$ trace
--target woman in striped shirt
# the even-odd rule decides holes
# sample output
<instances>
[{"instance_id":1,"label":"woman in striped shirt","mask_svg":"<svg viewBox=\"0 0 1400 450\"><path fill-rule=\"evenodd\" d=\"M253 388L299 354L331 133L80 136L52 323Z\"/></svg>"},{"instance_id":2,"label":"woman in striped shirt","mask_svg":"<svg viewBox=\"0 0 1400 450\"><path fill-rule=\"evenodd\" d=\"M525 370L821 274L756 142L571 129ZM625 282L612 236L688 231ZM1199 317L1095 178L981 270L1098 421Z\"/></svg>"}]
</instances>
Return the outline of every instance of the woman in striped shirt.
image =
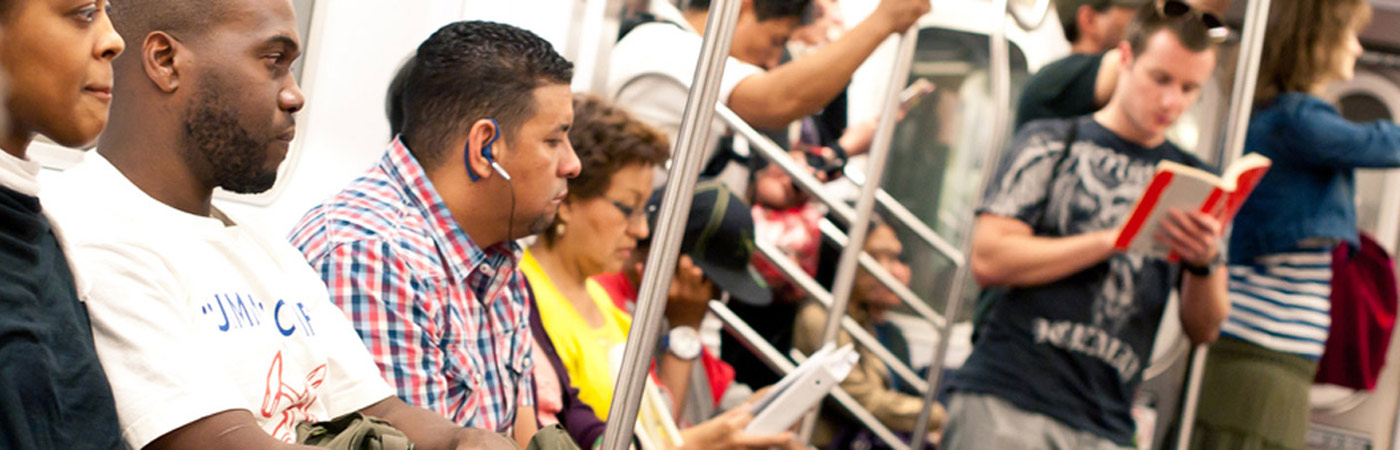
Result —
<instances>
[{"instance_id":1,"label":"woman in striped shirt","mask_svg":"<svg viewBox=\"0 0 1400 450\"><path fill-rule=\"evenodd\" d=\"M1357 245L1354 175L1357 167L1400 167L1400 127L1388 122L1356 123L1346 119L1319 97L1329 83L1350 79L1362 50L1357 34L1369 22L1370 8L1364 0L1290 0L1272 7L1253 114L1248 131L1246 148L1272 158L1274 164L1236 217L1229 253L1231 311L1207 363L1199 411L1192 438L1192 448L1260 448L1303 449L1309 414L1308 392L1330 328L1331 250L1338 245Z\"/></svg>"}]
</instances>

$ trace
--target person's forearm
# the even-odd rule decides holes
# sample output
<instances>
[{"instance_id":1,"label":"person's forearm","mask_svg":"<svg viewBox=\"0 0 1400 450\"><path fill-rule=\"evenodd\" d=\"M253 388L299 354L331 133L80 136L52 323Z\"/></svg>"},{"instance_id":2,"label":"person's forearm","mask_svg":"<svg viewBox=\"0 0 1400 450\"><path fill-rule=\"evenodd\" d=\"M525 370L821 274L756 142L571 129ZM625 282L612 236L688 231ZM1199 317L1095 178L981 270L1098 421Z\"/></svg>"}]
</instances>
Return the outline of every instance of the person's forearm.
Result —
<instances>
[{"instance_id":1,"label":"person's forearm","mask_svg":"<svg viewBox=\"0 0 1400 450\"><path fill-rule=\"evenodd\" d=\"M1086 269L1107 259L1114 252L1113 241L1116 231L1108 230L1060 238L1014 235L975 237L971 267L978 283L984 286L1037 286L1053 282Z\"/></svg>"},{"instance_id":2,"label":"person's forearm","mask_svg":"<svg viewBox=\"0 0 1400 450\"><path fill-rule=\"evenodd\" d=\"M662 357L659 363L657 372L662 384L668 389L672 399L673 417L679 418L687 400L689 384L695 360L684 361L667 352Z\"/></svg>"},{"instance_id":3,"label":"person's forearm","mask_svg":"<svg viewBox=\"0 0 1400 450\"><path fill-rule=\"evenodd\" d=\"M501 435L487 430L461 427L431 411L411 406L395 397L391 397L361 410L364 414L383 419L404 433L417 449L430 450L450 450L466 448L497 449L512 449L515 445L512 441Z\"/></svg>"},{"instance_id":4,"label":"person's forearm","mask_svg":"<svg viewBox=\"0 0 1400 450\"><path fill-rule=\"evenodd\" d=\"M1226 268L1218 265L1210 276L1201 276L1185 273L1182 284L1180 317L1184 331L1194 344L1206 344L1214 342L1218 336L1221 324L1227 318L1230 308L1227 291L1228 275Z\"/></svg>"},{"instance_id":5,"label":"person's forearm","mask_svg":"<svg viewBox=\"0 0 1400 450\"><path fill-rule=\"evenodd\" d=\"M740 82L732 93L727 104L733 111L753 126L764 128L783 128L793 121L814 113L827 104L848 85L855 71L878 46L891 34L892 25L877 14L873 14L836 40L810 55L782 65L764 74L752 76Z\"/></svg>"}]
</instances>

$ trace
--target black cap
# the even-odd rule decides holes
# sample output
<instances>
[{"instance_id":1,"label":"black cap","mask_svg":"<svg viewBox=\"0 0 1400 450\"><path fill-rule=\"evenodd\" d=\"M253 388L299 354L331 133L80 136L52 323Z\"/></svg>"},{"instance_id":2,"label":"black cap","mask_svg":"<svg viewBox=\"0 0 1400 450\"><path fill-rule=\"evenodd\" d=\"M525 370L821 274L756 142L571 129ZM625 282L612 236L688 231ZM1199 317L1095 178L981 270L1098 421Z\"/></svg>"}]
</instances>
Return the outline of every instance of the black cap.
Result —
<instances>
[{"instance_id":1,"label":"black cap","mask_svg":"<svg viewBox=\"0 0 1400 450\"><path fill-rule=\"evenodd\" d=\"M693 262L712 281L735 299L749 305L764 306L772 303L772 292L751 263L754 252L754 224L749 206L718 181L703 181L696 185L681 248L682 253L691 257ZM657 188L647 202L648 221L654 228L664 188Z\"/></svg>"}]
</instances>

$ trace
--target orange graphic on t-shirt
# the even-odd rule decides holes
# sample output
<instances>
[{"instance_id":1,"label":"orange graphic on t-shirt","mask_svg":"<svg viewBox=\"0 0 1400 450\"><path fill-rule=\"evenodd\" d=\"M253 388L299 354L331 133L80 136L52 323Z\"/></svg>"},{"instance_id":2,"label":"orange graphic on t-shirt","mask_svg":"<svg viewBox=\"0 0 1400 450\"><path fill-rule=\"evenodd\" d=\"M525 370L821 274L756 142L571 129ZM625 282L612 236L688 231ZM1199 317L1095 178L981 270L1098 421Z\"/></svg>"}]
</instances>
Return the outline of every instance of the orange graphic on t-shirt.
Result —
<instances>
[{"instance_id":1,"label":"orange graphic on t-shirt","mask_svg":"<svg viewBox=\"0 0 1400 450\"><path fill-rule=\"evenodd\" d=\"M283 381L283 365L282 352L278 351L268 371L264 397L260 413L264 419L273 419L274 415L278 416L279 421L271 433L272 436L285 442L293 442L296 423L303 421L315 421L319 420L309 414L308 409L317 399L314 391L325 381L327 367L324 363L305 375L303 387L298 388Z\"/></svg>"}]
</instances>

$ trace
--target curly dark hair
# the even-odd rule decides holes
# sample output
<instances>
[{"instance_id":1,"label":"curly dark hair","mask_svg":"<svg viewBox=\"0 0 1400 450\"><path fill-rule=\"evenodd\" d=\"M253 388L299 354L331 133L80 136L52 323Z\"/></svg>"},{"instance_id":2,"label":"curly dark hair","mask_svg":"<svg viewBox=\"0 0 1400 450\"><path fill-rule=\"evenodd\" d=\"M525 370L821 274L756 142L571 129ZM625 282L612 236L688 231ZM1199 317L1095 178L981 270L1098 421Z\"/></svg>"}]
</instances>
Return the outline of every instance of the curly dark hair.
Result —
<instances>
[{"instance_id":1,"label":"curly dark hair","mask_svg":"<svg viewBox=\"0 0 1400 450\"><path fill-rule=\"evenodd\" d=\"M578 94L573 98L574 120L568 134L569 139L581 163L580 175L568 180L568 201L573 202L601 197L609 188L613 175L626 167L637 165L657 166L665 163L670 155L670 145L667 137L650 126L636 119L624 109L592 95ZM547 245L552 245L556 236L551 231L541 235ZM559 221L556 215L555 224Z\"/></svg>"},{"instance_id":2,"label":"curly dark hair","mask_svg":"<svg viewBox=\"0 0 1400 450\"><path fill-rule=\"evenodd\" d=\"M402 139L422 166L431 170L443 162L456 138L465 135L476 121L493 117L502 126L502 139L509 143L536 108L535 89L552 84L570 84L574 66L557 53L549 42L530 32L510 25L481 21L460 21L442 27L420 45L403 86L402 106L403 110Z\"/></svg>"}]
</instances>

